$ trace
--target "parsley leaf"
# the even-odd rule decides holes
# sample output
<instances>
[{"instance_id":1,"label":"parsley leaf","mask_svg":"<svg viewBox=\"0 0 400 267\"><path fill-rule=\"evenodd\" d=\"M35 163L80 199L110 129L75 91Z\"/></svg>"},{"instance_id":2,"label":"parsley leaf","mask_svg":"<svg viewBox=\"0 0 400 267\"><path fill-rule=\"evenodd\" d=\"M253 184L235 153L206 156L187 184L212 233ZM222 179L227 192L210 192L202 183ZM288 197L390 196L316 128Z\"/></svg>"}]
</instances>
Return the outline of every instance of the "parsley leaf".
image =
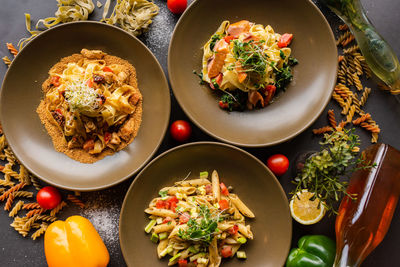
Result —
<instances>
[{"instance_id":1,"label":"parsley leaf","mask_svg":"<svg viewBox=\"0 0 400 267\"><path fill-rule=\"evenodd\" d=\"M217 41L221 39L221 35L217 34L215 34L211 37L210 48L212 51L213 49L214 48Z\"/></svg>"},{"instance_id":2,"label":"parsley leaf","mask_svg":"<svg viewBox=\"0 0 400 267\"><path fill-rule=\"evenodd\" d=\"M159 194L162 198L167 197L168 193L167 189L166 191L159 191Z\"/></svg>"}]
</instances>

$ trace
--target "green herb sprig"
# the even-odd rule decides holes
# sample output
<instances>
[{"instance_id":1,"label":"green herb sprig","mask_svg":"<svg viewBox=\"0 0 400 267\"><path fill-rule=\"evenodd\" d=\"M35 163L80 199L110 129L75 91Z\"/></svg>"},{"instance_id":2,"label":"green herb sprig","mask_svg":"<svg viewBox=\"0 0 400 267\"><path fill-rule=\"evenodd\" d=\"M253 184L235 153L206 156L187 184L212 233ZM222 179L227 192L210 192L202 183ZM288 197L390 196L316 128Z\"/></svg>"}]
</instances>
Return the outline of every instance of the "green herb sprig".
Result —
<instances>
[{"instance_id":1,"label":"green herb sprig","mask_svg":"<svg viewBox=\"0 0 400 267\"><path fill-rule=\"evenodd\" d=\"M335 131L333 133L324 135L324 140L320 142L321 146L321 150L311 157L306 160L304 167L294 180L293 183L296 184L296 189L290 193L295 195L305 189L315 194L311 200L318 199L324 202L325 207L332 213L337 213L335 205L345 194L354 200L355 195L349 195L346 190L347 186L347 182L342 180L345 177L349 178L352 172L360 168L364 169L374 167L359 157L359 137L354 134L354 129L350 130Z\"/></svg>"},{"instance_id":2,"label":"green herb sprig","mask_svg":"<svg viewBox=\"0 0 400 267\"><path fill-rule=\"evenodd\" d=\"M214 235L217 231L218 222L220 221L220 216L217 214L211 214L209 208L202 204L199 208L200 213L198 218L190 218L187 224L188 228L184 230L182 229L179 230L177 235L183 240L198 241L207 243L211 242Z\"/></svg>"}]
</instances>

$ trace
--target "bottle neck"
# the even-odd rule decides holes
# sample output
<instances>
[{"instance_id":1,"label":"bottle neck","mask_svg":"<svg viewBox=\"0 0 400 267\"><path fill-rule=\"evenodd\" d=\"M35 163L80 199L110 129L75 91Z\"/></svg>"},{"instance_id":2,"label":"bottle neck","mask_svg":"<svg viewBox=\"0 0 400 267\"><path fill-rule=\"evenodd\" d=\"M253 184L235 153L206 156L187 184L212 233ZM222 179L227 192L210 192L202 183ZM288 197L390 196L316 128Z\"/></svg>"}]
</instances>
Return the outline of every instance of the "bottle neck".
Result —
<instances>
[{"instance_id":1,"label":"bottle neck","mask_svg":"<svg viewBox=\"0 0 400 267\"><path fill-rule=\"evenodd\" d=\"M348 244L345 244L340 252L340 250L337 250L335 260L333 267L357 267L360 265L356 262L358 261L353 259L352 258L349 252L350 252L350 249Z\"/></svg>"}]
</instances>

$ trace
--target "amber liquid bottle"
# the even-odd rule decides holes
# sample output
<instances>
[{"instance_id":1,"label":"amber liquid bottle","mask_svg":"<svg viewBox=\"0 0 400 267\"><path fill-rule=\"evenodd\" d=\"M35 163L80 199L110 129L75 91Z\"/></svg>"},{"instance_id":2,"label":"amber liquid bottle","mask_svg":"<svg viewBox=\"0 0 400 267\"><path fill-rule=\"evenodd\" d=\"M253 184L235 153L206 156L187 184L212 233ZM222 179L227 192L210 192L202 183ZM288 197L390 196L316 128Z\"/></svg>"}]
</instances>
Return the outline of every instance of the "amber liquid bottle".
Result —
<instances>
[{"instance_id":1,"label":"amber liquid bottle","mask_svg":"<svg viewBox=\"0 0 400 267\"><path fill-rule=\"evenodd\" d=\"M364 260L378 245L383 239L388 230L398 201L400 190L400 152L390 146L383 144L379 144L368 147L363 153L363 157L368 161L376 164L375 168L359 170L353 173L347 190L349 194L357 194L355 201L346 196L341 202L335 226L336 234L337 251L334 266L337 267L352 267L359 266Z\"/></svg>"}]
</instances>

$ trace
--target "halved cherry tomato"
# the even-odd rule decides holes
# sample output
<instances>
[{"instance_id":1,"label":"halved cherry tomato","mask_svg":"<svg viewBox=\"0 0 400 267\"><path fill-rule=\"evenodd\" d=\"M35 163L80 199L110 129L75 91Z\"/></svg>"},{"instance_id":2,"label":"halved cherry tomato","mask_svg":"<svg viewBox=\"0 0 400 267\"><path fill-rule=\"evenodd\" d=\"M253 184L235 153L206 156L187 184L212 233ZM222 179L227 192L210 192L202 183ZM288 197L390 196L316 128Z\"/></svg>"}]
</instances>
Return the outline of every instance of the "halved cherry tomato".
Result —
<instances>
[{"instance_id":1,"label":"halved cherry tomato","mask_svg":"<svg viewBox=\"0 0 400 267\"><path fill-rule=\"evenodd\" d=\"M165 201L166 205L166 209L170 209L170 210L175 212L175 210L177 206L177 203L180 201L175 197L177 196L174 196L170 197Z\"/></svg>"},{"instance_id":2,"label":"halved cherry tomato","mask_svg":"<svg viewBox=\"0 0 400 267\"><path fill-rule=\"evenodd\" d=\"M234 36L230 36L228 35L224 37L225 41L228 43L232 40L236 38Z\"/></svg>"},{"instance_id":3,"label":"halved cherry tomato","mask_svg":"<svg viewBox=\"0 0 400 267\"><path fill-rule=\"evenodd\" d=\"M269 102L270 102L274 95L276 91L276 86L274 85L267 85L266 87L267 95L264 99L264 102L266 106Z\"/></svg>"},{"instance_id":4,"label":"halved cherry tomato","mask_svg":"<svg viewBox=\"0 0 400 267\"><path fill-rule=\"evenodd\" d=\"M86 141L83 145L83 149L87 151L88 151L93 149L95 144L93 139L90 139Z\"/></svg>"},{"instance_id":5,"label":"halved cherry tomato","mask_svg":"<svg viewBox=\"0 0 400 267\"><path fill-rule=\"evenodd\" d=\"M188 265L188 263L186 259L179 259L178 262L178 267L187 267Z\"/></svg>"},{"instance_id":6,"label":"halved cherry tomato","mask_svg":"<svg viewBox=\"0 0 400 267\"><path fill-rule=\"evenodd\" d=\"M106 66L102 69L104 72L112 72L113 74L113 70L110 68Z\"/></svg>"},{"instance_id":7,"label":"halved cherry tomato","mask_svg":"<svg viewBox=\"0 0 400 267\"><path fill-rule=\"evenodd\" d=\"M52 209L56 207L61 201L61 196L58 190L54 187L50 186L47 186L43 188L37 193L37 198L36 196L37 202L41 208L46 209Z\"/></svg>"},{"instance_id":8,"label":"halved cherry tomato","mask_svg":"<svg viewBox=\"0 0 400 267\"><path fill-rule=\"evenodd\" d=\"M188 212L184 212L184 213L180 215L179 220L179 224L184 224L188 222L190 218L190 216Z\"/></svg>"},{"instance_id":9,"label":"halved cherry tomato","mask_svg":"<svg viewBox=\"0 0 400 267\"><path fill-rule=\"evenodd\" d=\"M228 233L232 235L234 235L238 233L238 225L235 224L234 226L228 229Z\"/></svg>"},{"instance_id":10,"label":"halved cherry tomato","mask_svg":"<svg viewBox=\"0 0 400 267\"><path fill-rule=\"evenodd\" d=\"M50 83L56 87L58 87L60 84L60 77L58 76L52 76L50 82Z\"/></svg>"},{"instance_id":11,"label":"halved cherry tomato","mask_svg":"<svg viewBox=\"0 0 400 267\"><path fill-rule=\"evenodd\" d=\"M221 256L225 258L231 257L232 255L232 248L229 246L223 246L221 250Z\"/></svg>"},{"instance_id":12,"label":"halved cherry tomato","mask_svg":"<svg viewBox=\"0 0 400 267\"><path fill-rule=\"evenodd\" d=\"M224 109L228 109L229 105L228 103L224 103L223 101L219 101L219 104L220 108Z\"/></svg>"},{"instance_id":13,"label":"halved cherry tomato","mask_svg":"<svg viewBox=\"0 0 400 267\"><path fill-rule=\"evenodd\" d=\"M293 34L286 33L282 35L281 36L281 37L279 41L278 42L278 47L281 48L287 47L291 42L293 38Z\"/></svg>"},{"instance_id":14,"label":"halved cherry tomato","mask_svg":"<svg viewBox=\"0 0 400 267\"><path fill-rule=\"evenodd\" d=\"M225 210L229 208L229 204L228 200L224 199L221 199L218 203L221 210Z\"/></svg>"},{"instance_id":15,"label":"halved cherry tomato","mask_svg":"<svg viewBox=\"0 0 400 267\"><path fill-rule=\"evenodd\" d=\"M226 196L230 195L229 194L229 192L227 188L224 183L220 183L221 193Z\"/></svg>"},{"instance_id":16,"label":"halved cherry tomato","mask_svg":"<svg viewBox=\"0 0 400 267\"><path fill-rule=\"evenodd\" d=\"M287 157L281 154L275 154L268 158L267 163L268 168L275 174L279 176L283 175L288 170L289 166L289 161Z\"/></svg>"}]
</instances>

